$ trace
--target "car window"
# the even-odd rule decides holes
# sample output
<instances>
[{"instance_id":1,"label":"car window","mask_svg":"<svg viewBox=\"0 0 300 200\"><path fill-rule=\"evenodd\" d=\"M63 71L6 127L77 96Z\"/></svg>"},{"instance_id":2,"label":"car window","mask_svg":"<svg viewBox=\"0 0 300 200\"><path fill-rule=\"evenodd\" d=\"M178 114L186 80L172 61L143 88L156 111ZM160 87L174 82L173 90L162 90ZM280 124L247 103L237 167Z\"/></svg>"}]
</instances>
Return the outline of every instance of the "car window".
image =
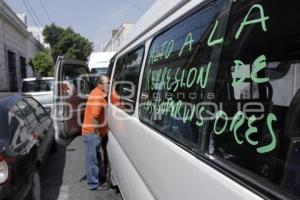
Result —
<instances>
[{"instance_id":1,"label":"car window","mask_svg":"<svg viewBox=\"0 0 300 200\"><path fill-rule=\"evenodd\" d=\"M139 48L121 57L117 61L116 66L113 78L112 86L111 99L112 103L125 111L130 114L134 113L137 95L137 91L140 73L141 65L142 65L144 50L144 46Z\"/></svg>"},{"instance_id":2,"label":"car window","mask_svg":"<svg viewBox=\"0 0 300 200\"><path fill-rule=\"evenodd\" d=\"M34 113L33 113L31 109L28 105L24 100L21 100L17 102L16 105L22 115L22 118L25 119L31 128L34 128L38 126L38 123Z\"/></svg>"},{"instance_id":3,"label":"car window","mask_svg":"<svg viewBox=\"0 0 300 200\"><path fill-rule=\"evenodd\" d=\"M22 92L45 92L52 91L53 89L54 80L35 80L31 81L23 81L22 86Z\"/></svg>"},{"instance_id":4,"label":"car window","mask_svg":"<svg viewBox=\"0 0 300 200\"><path fill-rule=\"evenodd\" d=\"M208 89L214 80L213 75L218 62L216 58L218 48L211 47L210 43L210 36L217 19L221 24L224 19L221 13L225 1L219 1L216 3L210 4L204 7L187 18L181 21L154 39L150 47L143 77L143 82L141 90L141 94L139 114L141 120L148 125L164 134L164 135L186 147L193 150L197 148L198 142L201 138L202 130L198 128L202 122L196 118L199 112L197 104L207 99L211 98ZM219 38L222 29L214 29L215 34L215 38Z\"/></svg>"},{"instance_id":5,"label":"car window","mask_svg":"<svg viewBox=\"0 0 300 200\"><path fill-rule=\"evenodd\" d=\"M91 73L94 74L100 74L98 75L102 74L106 74L108 69L107 67L104 67L100 68L92 68Z\"/></svg>"},{"instance_id":6,"label":"car window","mask_svg":"<svg viewBox=\"0 0 300 200\"><path fill-rule=\"evenodd\" d=\"M37 101L30 97L28 97L27 96L26 101L29 105L30 108L34 114L36 118L40 123L41 121L44 117L48 116L47 112L45 110Z\"/></svg>"},{"instance_id":7,"label":"car window","mask_svg":"<svg viewBox=\"0 0 300 200\"><path fill-rule=\"evenodd\" d=\"M300 116L300 42L299 38L300 28L294 25L300 23L298 12L300 8L300 2L295 0L279 1L251 1L241 0L234 3L223 48L215 90L215 97L216 109L204 109L203 113L209 112L215 114L213 120L207 120L207 140L206 153L215 161L246 177L259 181L261 185L277 187L276 191L282 191L296 198L300 198ZM245 23L245 20L261 19L258 23Z\"/></svg>"},{"instance_id":8,"label":"car window","mask_svg":"<svg viewBox=\"0 0 300 200\"><path fill-rule=\"evenodd\" d=\"M21 112L18 108L17 106L13 106L9 111L8 118L9 129L9 133L12 137L10 144L11 149L16 152L19 153L28 151L26 149L30 139L32 136L30 130L26 121L23 117Z\"/></svg>"}]
</instances>

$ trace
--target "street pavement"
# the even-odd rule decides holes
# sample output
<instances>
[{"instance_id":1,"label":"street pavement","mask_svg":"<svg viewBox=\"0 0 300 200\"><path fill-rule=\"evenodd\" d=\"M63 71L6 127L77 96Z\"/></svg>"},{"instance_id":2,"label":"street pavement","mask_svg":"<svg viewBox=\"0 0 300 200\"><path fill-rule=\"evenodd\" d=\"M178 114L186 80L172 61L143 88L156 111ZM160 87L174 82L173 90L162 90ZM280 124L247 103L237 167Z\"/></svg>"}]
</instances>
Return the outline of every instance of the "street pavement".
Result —
<instances>
[{"instance_id":1,"label":"street pavement","mask_svg":"<svg viewBox=\"0 0 300 200\"><path fill-rule=\"evenodd\" d=\"M77 137L68 147L64 147L59 145L56 153L50 154L47 162L43 168L41 172L42 190L42 200L122 200L121 196L111 189L104 191L89 191L87 187L85 176L84 161L84 148L83 144L82 137Z\"/></svg>"}]
</instances>

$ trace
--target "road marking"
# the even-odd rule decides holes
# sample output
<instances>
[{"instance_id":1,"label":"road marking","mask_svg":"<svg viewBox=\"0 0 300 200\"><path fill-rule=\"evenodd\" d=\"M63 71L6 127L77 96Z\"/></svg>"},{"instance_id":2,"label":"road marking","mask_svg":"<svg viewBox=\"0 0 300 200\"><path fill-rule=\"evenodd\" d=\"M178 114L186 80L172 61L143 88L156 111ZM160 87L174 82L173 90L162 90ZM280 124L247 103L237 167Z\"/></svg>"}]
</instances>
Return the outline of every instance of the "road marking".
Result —
<instances>
[{"instance_id":1,"label":"road marking","mask_svg":"<svg viewBox=\"0 0 300 200\"><path fill-rule=\"evenodd\" d=\"M68 200L69 198L69 194L70 186L64 185L62 186L61 186L58 198L57 200Z\"/></svg>"}]
</instances>

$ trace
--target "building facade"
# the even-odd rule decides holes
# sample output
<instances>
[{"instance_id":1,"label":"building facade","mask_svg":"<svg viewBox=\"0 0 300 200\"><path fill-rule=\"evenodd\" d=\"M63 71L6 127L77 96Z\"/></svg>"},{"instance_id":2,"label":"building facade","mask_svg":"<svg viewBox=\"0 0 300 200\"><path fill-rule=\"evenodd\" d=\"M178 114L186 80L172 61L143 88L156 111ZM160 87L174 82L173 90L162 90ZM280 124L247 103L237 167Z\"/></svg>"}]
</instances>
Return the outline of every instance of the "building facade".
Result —
<instances>
[{"instance_id":1,"label":"building facade","mask_svg":"<svg viewBox=\"0 0 300 200\"><path fill-rule=\"evenodd\" d=\"M34 38L31 33L28 32L26 25L22 21L11 9L4 1L0 1L0 91L10 91L14 92L17 91L19 86L22 79L28 77L33 77L34 73L32 69L27 63L36 51L44 50L44 48L39 41Z\"/></svg>"},{"instance_id":2,"label":"building facade","mask_svg":"<svg viewBox=\"0 0 300 200\"><path fill-rule=\"evenodd\" d=\"M103 51L106 52L117 52L119 49L122 43L125 39L128 34L128 33L133 26L135 24L129 23L125 23L121 25L119 29L115 30L112 31L112 38L106 43L104 48Z\"/></svg>"}]
</instances>

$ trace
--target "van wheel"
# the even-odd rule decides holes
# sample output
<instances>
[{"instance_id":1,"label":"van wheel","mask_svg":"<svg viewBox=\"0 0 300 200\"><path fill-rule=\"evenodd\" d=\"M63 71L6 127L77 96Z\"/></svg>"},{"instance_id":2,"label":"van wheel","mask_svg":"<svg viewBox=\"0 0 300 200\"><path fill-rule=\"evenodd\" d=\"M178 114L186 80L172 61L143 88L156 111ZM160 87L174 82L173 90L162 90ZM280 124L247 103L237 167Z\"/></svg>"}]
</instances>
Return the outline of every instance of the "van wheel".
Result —
<instances>
[{"instance_id":1,"label":"van wheel","mask_svg":"<svg viewBox=\"0 0 300 200\"><path fill-rule=\"evenodd\" d=\"M37 169L34 171L32 183L32 187L30 193L30 198L28 199L33 200L41 200L41 185L40 174L38 170Z\"/></svg>"}]
</instances>

